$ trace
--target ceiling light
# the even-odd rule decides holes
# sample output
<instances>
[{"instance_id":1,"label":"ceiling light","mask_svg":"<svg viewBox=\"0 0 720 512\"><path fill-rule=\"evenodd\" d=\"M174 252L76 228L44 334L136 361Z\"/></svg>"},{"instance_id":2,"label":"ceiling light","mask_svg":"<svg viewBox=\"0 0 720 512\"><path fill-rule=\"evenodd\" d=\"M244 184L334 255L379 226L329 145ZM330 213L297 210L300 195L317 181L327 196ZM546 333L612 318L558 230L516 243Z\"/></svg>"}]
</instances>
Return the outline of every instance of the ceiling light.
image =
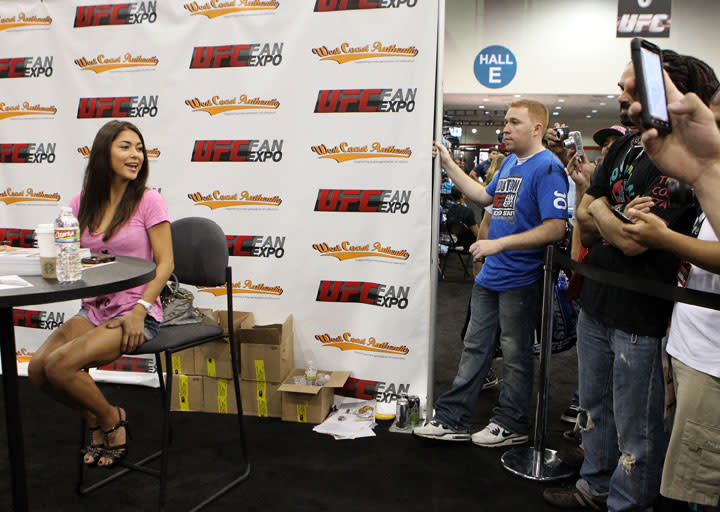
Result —
<instances>
[{"instance_id":1,"label":"ceiling light","mask_svg":"<svg viewBox=\"0 0 720 512\"><path fill-rule=\"evenodd\" d=\"M500 129L496 129L495 133L498 135L502 132L501 131Z\"/></svg>"},{"instance_id":2,"label":"ceiling light","mask_svg":"<svg viewBox=\"0 0 720 512\"><path fill-rule=\"evenodd\" d=\"M612 95L609 95L606 97L610 98L614 98L616 96Z\"/></svg>"},{"instance_id":3,"label":"ceiling light","mask_svg":"<svg viewBox=\"0 0 720 512\"><path fill-rule=\"evenodd\" d=\"M486 102L490 101L489 98L484 98L483 101Z\"/></svg>"},{"instance_id":4,"label":"ceiling light","mask_svg":"<svg viewBox=\"0 0 720 512\"><path fill-rule=\"evenodd\" d=\"M590 111L592 112L590 113L594 113L593 114L598 112L599 111L594 109Z\"/></svg>"},{"instance_id":5,"label":"ceiling light","mask_svg":"<svg viewBox=\"0 0 720 512\"><path fill-rule=\"evenodd\" d=\"M592 118L592 115L586 115L585 117L589 119Z\"/></svg>"},{"instance_id":6,"label":"ceiling light","mask_svg":"<svg viewBox=\"0 0 720 512\"><path fill-rule=\"evenodd\" d=\"M561 110L562 108L562 106L556 106L555 109L557 110Z\"/></svg>"},{"instance_id":7,"label":"ceiling light","mask_svg":"<svg viewBox=\"0 0 720 512\"><path fill-rule=\"evenodd\" d=\"M600 102L599 105L602 106L606 106L606 102Z\"/></svg>"},{"instance_id":8,"label":"ceiling light","mask_svg":"<svg viewBox=\"0 0 720 512\"><path fill-rule=\"evenodd\" d=\"M514 96L515 98L519 98L522 96L519 94L515 94Z\"/></svg>"},{"instance_id":9,"label":"ceiling light","mask_svg":"<svg viewBox=\"0 0 720 512\"><path fill-rule=\"evenodd\" d=\"M559 114L559 112L553 112L553 116L558 116Z\"/></svg>"},{"instance_id":10,"label":"ceiling light","mask_svg":"<svg viewBox=\"0 0 720 512\"><path fill-rule=\"evenodd\" d=\"M483 105L479 105L478 107L479 109L483 109L486 107Z\"/></svg>"},{"instance_id":11,"label":"ceiling light","mask_svg":"<svg viewBox=\"0 0 720 512\"><path fill-rule=\"evenodd\" d=\"M472 128L471 132L474 134L478 133L477 132L477 129L476 128Z\"/></svg>"},{"instance_id":12,"label":"ceiling light","mask_svg":"<svg viewBox=\"0 0 720 512\"><path fill-rule=\"evenodd\" d=\"M489 115L490 114L487 110L485 113L485 115Z\"/></svg>"},{"instance_id":13,"label":"ceiling light","mask_svg":"<svg viewBox=\"0 0 720 512\"><path fill-rule=\"evenodd\" d=\"M559 99L558 100L559 103L564 103L565 101L566 100L561 98Z\"/></svg>"}]
</instances>

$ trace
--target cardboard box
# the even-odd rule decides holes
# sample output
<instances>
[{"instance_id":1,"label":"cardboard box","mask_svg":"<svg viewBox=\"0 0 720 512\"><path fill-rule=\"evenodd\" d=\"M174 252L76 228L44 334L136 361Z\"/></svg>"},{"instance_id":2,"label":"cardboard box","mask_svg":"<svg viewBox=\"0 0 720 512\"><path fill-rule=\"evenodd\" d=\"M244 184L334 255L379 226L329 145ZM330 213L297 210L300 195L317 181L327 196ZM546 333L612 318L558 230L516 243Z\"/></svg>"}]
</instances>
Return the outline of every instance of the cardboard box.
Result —
<instances>
[{"instance_id":1,"label":"cardboard box","mask_svg":"<svg viewBox=\"0 0 720 512\"><path fill-rule=\"evenodd\" d=\"M283 324L257 325L251 328L241 328L237 334L240 342L241 362L241 376L243 380L264 381L277 383L282 382L293 367L293 320L291 314Z\"/></svg>"},{"instance_id":2,"label":"cardboard box","mask_svg":"<svg viewBox=\"0 0 720 512\"><path fill-rule=\"evenodd\" d=\"M252 312L243 312L233 311L233 330L235 337L235 341L239 343L240 341L241 332L246 329L250 329L254 324L254 317ZM224 330L228 330L229 325L228 320L228 312L225 310L218 310L214 311L215 317L219 320L219 324Z\"/></svg>"},{"instance_id":3,"label":"cardboard box","mask_svg":"<svg viewBox=\"0 0 720 512\"><path fill-rule=\"evenodd\" d=\"M282 393L278 390L280 383L241 380L240 385L242 406L244 415L266 417L280 418L282 414Z\"/></svg>"},{"instance_id":4,"label":"cardboard box","mask_svg":"<svg viewBox=\"0 0 720 512\"><path fill-rule=\"evenodd\" d=\"M278 389L282 392L282 420L286 421L306 423L320 423L324 421L333 403L335 388L342 388L351 372L347 371L334 371L318 370L318 373L327 373L331 376L329 381L324 386L302 385L291 384L293 377L297 375L304 375L305 369L294 369L287 377Z\"/></svg>"},{"instance_id":5,"label":"cardboard box","mask_svg":"<svg viewBox=\"0 0 720 512\"><path fill-rule=\"evenodd\" d=\"M195 348L190 348L185 350L172 354L171 359L171 367L174 375L196 375L195 354ZM166 373L165 364L165 354L161 354L161 368L163 373Z\"/></svg>"},{"instance_id":6,"label":"cardboard box","mask_svg":"<svg viewBox=\"0 0 720 512\"><path fill-rule=\"evenodd\" d=\"M198 376L173 375L171 394L171 411L204 411L204 405L203 378Z\"/></svg>"},{"instance_id":7,"label":"cardboard box","mask_svg":"<svg viewBox=\"0 0 720 512\"><path fill-rule=\"evenodd\" d=\"M203 383L204 403L204 412L231 414L237 414L237 408L235 394L234 385L232 380L207 377L201 377Z\"/></svg>"},{"instance_id":8,"label":"cardboard box","mask_svg":"<svg viewBox=\"0 0 720 512\"><path fill-rule=\"evenodd\" d=\"M204 323L208 323L214 325L220 325L219 315L217 311L207 308L199 308L197 309L205 315Z\"/></svg>"}]
</instances>

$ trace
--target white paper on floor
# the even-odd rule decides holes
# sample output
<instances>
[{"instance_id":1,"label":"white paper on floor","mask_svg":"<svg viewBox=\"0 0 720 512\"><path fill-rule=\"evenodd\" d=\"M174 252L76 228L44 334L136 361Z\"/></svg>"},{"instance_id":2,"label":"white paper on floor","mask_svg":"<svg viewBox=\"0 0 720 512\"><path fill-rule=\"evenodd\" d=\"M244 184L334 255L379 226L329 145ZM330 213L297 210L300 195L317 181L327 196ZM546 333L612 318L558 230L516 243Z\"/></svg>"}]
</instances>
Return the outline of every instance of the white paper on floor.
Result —
<instances>
[{"instance_id":1,"label":"white paper on floor","mask_svg":"<svg viewBox=\"0 0 720 512\"><path fill-rule=\"evenodd\" d=\"M336 404L330 414L323 423L316 426L313 430L319 433L331 435L337 440L355 439L359 438L376 436L373 430L375 424L375 410L376 404L375 400L370 400L344 399L347 401L340 401L336 400Z\"/></svg>"}]
</instances>

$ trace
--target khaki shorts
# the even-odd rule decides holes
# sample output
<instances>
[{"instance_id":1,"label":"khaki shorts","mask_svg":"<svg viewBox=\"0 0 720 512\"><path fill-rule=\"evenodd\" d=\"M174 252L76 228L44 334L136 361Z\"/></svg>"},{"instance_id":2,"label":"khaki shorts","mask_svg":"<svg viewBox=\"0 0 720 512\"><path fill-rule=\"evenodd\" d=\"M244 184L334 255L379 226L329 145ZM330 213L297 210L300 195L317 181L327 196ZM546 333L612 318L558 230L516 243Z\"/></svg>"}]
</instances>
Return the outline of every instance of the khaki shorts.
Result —
<instances>
[{"instance_id":1,"label":"khaki shorts","mask_svg":"<svg viewBox=\"0 0 720 512\"><path fill-rule=\"evenodd\" d=\"M716 507L720 501L720 379L695 370L672 357L672 365L676 394L677 406L671 438L664 466L661 487L661 494L666 497L687 502Z\"/></svg>"}]
</instances>

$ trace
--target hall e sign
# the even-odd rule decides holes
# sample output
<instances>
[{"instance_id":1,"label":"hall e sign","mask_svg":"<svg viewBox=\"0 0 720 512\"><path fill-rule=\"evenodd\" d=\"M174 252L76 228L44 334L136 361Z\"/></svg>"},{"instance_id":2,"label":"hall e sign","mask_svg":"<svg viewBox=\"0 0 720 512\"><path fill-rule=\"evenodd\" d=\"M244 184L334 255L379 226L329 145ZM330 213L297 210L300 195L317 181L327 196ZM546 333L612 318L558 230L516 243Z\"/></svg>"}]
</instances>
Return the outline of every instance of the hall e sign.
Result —
<instances>
[{"instance_id":1,"label":"hall e sign","mask_svg":"<svg viewBox=\"0 0 720 512\"><path fill-rule=\"evenodd\" d=\"M504 87L510 83L516 75L517 69L517 61L513 53L506 47L499 45L493 45L485 48L479 52L474 61L474 73L478 81L486 87L494 89Z\"/></svg>"}]
</instances>

